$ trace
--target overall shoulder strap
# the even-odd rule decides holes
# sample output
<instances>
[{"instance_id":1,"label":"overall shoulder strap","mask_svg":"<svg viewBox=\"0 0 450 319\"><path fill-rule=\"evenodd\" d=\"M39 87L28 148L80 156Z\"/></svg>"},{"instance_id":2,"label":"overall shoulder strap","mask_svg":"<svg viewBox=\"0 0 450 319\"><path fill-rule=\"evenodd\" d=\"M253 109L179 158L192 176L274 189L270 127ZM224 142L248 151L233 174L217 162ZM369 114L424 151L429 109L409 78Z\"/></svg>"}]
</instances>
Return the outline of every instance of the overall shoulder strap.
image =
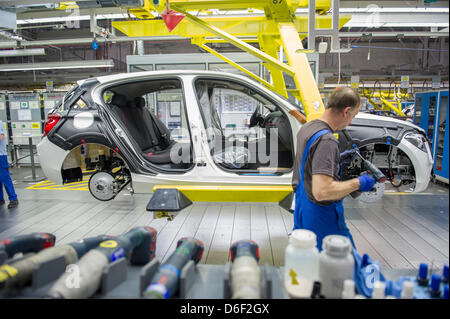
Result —
<instances>
[{"instance_id":1,"label":"overall shoulder strap","mask_svg":"<svg viewBox=\"0 0 450 319\"><path fill-rule=\"evenodd\" d=\"M327 133L331 133L332 132L326 129L324 129L317 132L309 139L307 144L304 150L302 157L302 164L301 169L301 171L299 166L299 170L300 176L303 180L303 174L304 168L309 151L310 148L312 144L322 136Z\"/></svg>"}]
</instances>

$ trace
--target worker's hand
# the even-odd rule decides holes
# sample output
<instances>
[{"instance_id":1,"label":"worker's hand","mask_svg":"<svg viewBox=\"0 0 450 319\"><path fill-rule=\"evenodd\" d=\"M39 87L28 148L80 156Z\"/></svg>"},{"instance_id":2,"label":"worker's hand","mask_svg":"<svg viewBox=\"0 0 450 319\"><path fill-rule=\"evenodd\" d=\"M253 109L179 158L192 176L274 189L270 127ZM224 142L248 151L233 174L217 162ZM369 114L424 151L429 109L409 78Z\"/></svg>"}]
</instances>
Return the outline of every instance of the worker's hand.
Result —
<instances>
[{"instance_id":1,"label":"worker's hand","mask_svg":"<svg viewBox=\"0 0 450 319\"><path fill-rule=\"evenodd\" d=\"M360 182L360 184L359 191L366 192L371 191L375 184L376 184L376 180L366 174L361 175L363 176L358 177L358 179Z\"/></svg>"}]
</instances>

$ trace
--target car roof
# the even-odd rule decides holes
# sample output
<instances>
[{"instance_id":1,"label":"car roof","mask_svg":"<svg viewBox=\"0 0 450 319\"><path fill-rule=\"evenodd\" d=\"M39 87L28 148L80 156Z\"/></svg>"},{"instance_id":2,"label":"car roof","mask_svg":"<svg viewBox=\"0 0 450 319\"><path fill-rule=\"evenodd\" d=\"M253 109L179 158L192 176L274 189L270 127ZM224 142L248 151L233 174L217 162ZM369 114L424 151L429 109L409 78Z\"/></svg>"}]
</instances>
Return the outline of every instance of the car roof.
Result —
<instances>
[{"instance_id":1,"label":"car roof","mask_svg":"<svg viewBox=\"0 0 450 319\"><path fill-rule=\"evenodd\" d=\"M211 75L216 76L233 78L246 80L254 83L259 84L259 83L252 79L248 77L241 75L236 74L213 71L191 70L159 70L157 71L146 71L138 72L122 73L116 74L97 77L96 80L101 83L106 83L118 80L122 80L150 76L155 76L166 75L171 76L175 75L179 76L188 75ZM77 81L78 85L82 85L87 79Z\"/></svg>"}]
</instances>

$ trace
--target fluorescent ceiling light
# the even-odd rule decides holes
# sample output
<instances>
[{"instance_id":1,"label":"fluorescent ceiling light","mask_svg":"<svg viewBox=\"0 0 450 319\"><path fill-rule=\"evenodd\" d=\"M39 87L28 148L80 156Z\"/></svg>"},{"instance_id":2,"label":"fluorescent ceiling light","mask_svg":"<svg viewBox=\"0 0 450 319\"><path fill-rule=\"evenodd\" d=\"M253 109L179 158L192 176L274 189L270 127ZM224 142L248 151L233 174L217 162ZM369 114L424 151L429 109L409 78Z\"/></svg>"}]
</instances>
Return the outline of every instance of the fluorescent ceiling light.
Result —
<instances>
[{"instance_id":1,"label":"fluorescent ceiling light","mask_svg":"<svg viewBox=\"0 0 450 319\"><path fill-rule=\"evenodd\" d=\"M43 48L37 48L33 49L25 49L5 50L0 50L0 57L11 57L26 56L45 55L45 49Z\"/></svg>"},{"instance_id":2,"label":"fluorescent ceiling light","mask_svg":"<svg viewBox=\"0 0 450 319\"><path fill-rule=\"evenodd\" d=\"M0 65L0 71L6 72L7 71L24 71L37 70L60 69L70 69L93 68L103 68L114 67L114 63L113 60L90 60L86 61L76 61L54 62L30 63L12 64Z\"/></svg>"},{"instance_id":3,"label":"fluorescent ceiling light","mask_svg":"<svg viewBox=\"0 0 450 319\"><path fill-rule=\"evenodd\" d=\"M70 22L86 20L90 20L90 15L79 15L81 16L69 15L71 16L57 17L43 18L39 18L25 19L17 20L17 25L27 24L57 22ZM129 18L129 14L122 14L99 14L95 15L96 20L109 19L125 19ZM130 13L130 15L133 19L135 16Z\"/></svg>"}]
</instances>

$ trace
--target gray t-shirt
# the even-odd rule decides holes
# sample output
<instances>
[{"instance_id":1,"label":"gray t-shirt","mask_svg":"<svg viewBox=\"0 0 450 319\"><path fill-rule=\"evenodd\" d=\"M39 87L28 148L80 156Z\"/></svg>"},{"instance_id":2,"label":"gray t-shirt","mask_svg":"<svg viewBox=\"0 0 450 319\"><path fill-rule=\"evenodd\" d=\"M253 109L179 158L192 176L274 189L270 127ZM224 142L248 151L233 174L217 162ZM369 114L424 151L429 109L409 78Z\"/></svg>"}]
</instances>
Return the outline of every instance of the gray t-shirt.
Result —
<instances>
[{"instance_id":1,"label":"gray t-shirt","mask_svg":"<svg viewBox=\"0 0 450 319\"><path fill-rule=\"evenodd\" d=\"M315 203L323 206L331 204L338 201L316 201L312 194L312 175L317 174L327 175L338 181L340 180L339 175L340 154L338 141L334 135L329 132L321 137L311 145L308 156L306 160L304 172L304 184L308 198ZM317 119L309 122L302 126L297 135L297 151L294 168L292 184L295 189L299 182L299 167L301 170L301 156L302 156L307 143L312 136L317 132L324 129L328 129L330 132L334 132L327 123L321 120Z\"/></svg>"}]
</instances>

